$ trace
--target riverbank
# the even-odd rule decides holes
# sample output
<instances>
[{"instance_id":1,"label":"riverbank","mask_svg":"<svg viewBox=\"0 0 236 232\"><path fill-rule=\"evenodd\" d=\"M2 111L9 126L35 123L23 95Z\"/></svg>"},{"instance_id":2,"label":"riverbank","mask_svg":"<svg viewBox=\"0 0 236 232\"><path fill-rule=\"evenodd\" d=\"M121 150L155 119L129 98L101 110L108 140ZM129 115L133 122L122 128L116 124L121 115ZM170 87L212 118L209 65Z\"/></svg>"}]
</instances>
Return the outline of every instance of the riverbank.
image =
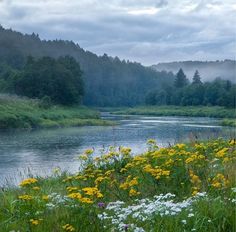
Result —
<instances>
[{"instance_id":1,"label":"riverbank","mask_svg":"<svg viewBox=\"0 0 236 232\"><path fill-rule=\"evenodd\" d=\"M80 106L66 107L53 105L49 107L45 107L40 101L29 99L3 95L4 96L0 96L0 129L7 129L24 128L28 129L33 128L49 128L58 127L81 126L89 125L93 126L98 125L98 126L113 125L111 121L102 120L100 117L100 113L94 109L90 109L84 106Z\"/></svg>"},{"instance_id":2,"label":"riverbank","mask_svg":"<svg viewBox=\"0 0 236 232\"><path fill-rule=\"evenodd\" d=\"M159 231L174 231L178 232L187 231L209 232L218 231L226 232L235 230L235 224L236 178L235 173L236 161L235 150L236 146L234 140L228 141L219 139L202 143L198 142L193 142L189 144L177 144L171 147L159 149L154 140L148 140L148 151L142 154L134 156L129 148L123 147L117 149L113 148L107 153L99 157L93 157L93 150L87 149L78 158L78 168L83 167L76 175L61 173L59 169L55 169L53 176L46 178L33 177L22 181L19 188L8 188L0 190L0 228L4 231L35 231L39 232L50 231L82 231L86 232L95 231L102 231L106 232L115 231L133 231L147 232L152 230Z\"/></svg>"},{"instance_id":3,"label":"riverbank","mask_svg":"<svg viewBox=\"0 0 236 232\"><path fill-rule=\"evenodd\" d=\"M118 109L110 109L113 114L134 115L138 115L159 116L179 116L200 117L207 117L222 118L226 118L231 119L232 122L236 117L236 110L234 109L230 109L218 106L214 106L210 107L206 106L141 106L139 107L130 108Z\"/></svg>"},{"instance_id":4,"label":"riverbank","mask_svg":"<svg viewBox=\"0 0 236 232\"><path fill-rule=\"evenodd\" d=\"M221 125L223 126L236 127L236 119L224 119L223 121L222 119Z\"/></svg>"}]
</instances>

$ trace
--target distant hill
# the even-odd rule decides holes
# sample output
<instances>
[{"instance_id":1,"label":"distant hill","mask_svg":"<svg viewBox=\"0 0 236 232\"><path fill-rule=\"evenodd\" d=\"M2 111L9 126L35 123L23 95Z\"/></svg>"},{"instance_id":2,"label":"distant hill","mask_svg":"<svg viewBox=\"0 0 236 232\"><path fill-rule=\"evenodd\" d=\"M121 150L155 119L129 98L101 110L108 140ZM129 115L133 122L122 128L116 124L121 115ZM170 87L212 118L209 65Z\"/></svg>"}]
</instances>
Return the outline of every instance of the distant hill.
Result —
<instances>
[{"instance_id":1,"label":"distant hill","mask_svg":"<svg viewBox=\"0 0 236 232\"><path fill-rule=\"evenodd\" d=\"M57 40L50 41L41 40L39 36L34 33L30 35L14 31L10 29L5 29L0 26L0 64L4 63L16 69L21 69L24 65L28 56L32 56L38 58L43 56L47 56L55 58L68 55L74 57L80 64L82 70L85 83L85 93L84 102L86 105L103 106L130 106L144 103L146 94L151 90L160 88L163 84L172 82L174 78L173 73L161 72L157 72L149 67L145 67L138 63L134 63L127 61L121 60L117 57L113 58L105 54L103 56L99 56L83 49L77 44L71 41Z\"/></svg>"},{"instance_id":2,"label":"distant hill","mask_svg":"<svg viewBox=\"0 0 236 232\"><path fill-rule=\"evenodd\" d=\"M155 69L155 70L160 71L164 70L166 71L170 71L174 73L175 73L181 68L183 69L189 79L193 79L192 78L196 69L198 70L201 76L203 81L211 81L218 77L219 77L226 80L230 80L234 82L236 82L236 61L234 60L225 60L223 61L186 61L180 62L160 63L151 67Z\"/></svg>"}]
</instances>

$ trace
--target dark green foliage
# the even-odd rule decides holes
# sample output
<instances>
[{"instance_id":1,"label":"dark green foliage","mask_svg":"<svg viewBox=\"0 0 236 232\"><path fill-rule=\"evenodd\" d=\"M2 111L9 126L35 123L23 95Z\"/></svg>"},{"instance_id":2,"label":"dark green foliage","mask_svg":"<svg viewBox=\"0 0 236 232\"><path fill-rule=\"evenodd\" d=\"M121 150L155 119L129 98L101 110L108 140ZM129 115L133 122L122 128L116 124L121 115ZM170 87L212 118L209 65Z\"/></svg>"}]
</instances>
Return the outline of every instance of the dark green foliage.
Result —
<instances>
[{"instance_id":1,"label":"dark green foliage","mask_svg":"<svg viewBox=\"0 0 236 232\"><path fill-rule=\"evenodd\" d=\"M202 84L200 75L199 74L198 70L196 70L194 74L192 84Z\"/></svg>"},{"instance_id":2,"label":"dark green foliage","mask_svg":"<svg viewBox=\"0 0 236 232\"><path fill-rule=\"evenodd\" d=\"M69 105L73 104L80 103L82 95L84 94L83 87L83 82L81 77L82 73L79 65L74 58L69 57L59 58L58 60L48 57L44 57L40 59L36 60L30 57L29 58L26 65L23 70L16 77L14 81L14 90L16 94L26 96L32 98L39 98L41 99L47 96L55 103L65 105Z\"/></svg>"},{"instance_id":3,"label":"dark green foliage","mask_svg":"<svg viewBox=\"0 0 236 232\"><path fill-rule=\"evenodd\" d=\"M188 78L187 80L186 76L183 71L181 67L180 69L176 75L175 82L174 81L174 86L177 88L182 88L188 84Z\"/></svg>"},{"instance_id":4,"label":"dark green foliage","mask_svg":"<svg viewBox=\"0 0 236 232\"><path fill-rule=\"evenodd\" d=\"M40 107L44 109L48 109L52 107L53 106L51 98L49 96L45 96L40 100L39 104L39 108Z\"/></svg>"},{"instance_id":5,"label":"dark green foliage","mask_svg":"<svg viewBox=\"0 0 236 232\"><path fill-rule=\"evenodd\" d=\"M191 84L187 84L187 79L182 69L177 73L174 85L164 86L162 90L158 90L150 91L146 96L146 105L171 105L194 106L200 105L215 106L224 106L230 108L236 108L236 84L231 83L231 81L227 80L222 80L218 78L211 82L202 83L199 72L197 70L195 73Z\"/></svg>"},{"instance_id":6,"label":"dark green foliage","mask_svg":"<svg viewBox=\"0 0 236 232\"><path fill-rule=\"evenodd\" d=\"M150 68L145 67L138 63L134 63L127 61L122 61L118 58L112 58L105 54L102 56L98 56L88 51L83 50L79 45L72 42L59 40L50 41L40 40L37 34L26 35L10 30L0 28L0 63L6 62L10 66L18 69L22 69L26 63L27 57L31 55L36 59L47 56L56 59L60 57L69 56L73 57L80 65L82 71L85 84L85 95L82 102L87 105L106 106L130 106L145 103L145 97L148 92L154 89L160 89L162 84L172 82L174 78L173 74L169 72L157 72ZM61 71L61 78L68 75L64 68L56 68L56 72ZM66 69L68 69L76 71L69 63ZM46 95L50 96L53 101L55 99L47 93ZM47 71L44 70L45 75L48 76ZM72 86L65 86L71 90ZM79 93L83 93L81 89Z\"/></svg>"}]
</instances>

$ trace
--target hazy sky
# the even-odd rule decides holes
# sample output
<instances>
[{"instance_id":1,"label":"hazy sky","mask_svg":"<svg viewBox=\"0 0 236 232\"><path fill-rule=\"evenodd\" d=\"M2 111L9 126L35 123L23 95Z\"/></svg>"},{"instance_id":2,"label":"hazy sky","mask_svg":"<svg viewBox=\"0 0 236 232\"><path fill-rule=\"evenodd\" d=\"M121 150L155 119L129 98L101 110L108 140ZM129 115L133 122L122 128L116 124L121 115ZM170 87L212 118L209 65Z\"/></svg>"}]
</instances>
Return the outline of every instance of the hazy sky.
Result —
<instances>
[{"instance_id":1,"label":"hazy sky","mask_svg":"<svg viewBox=\"0 0 236 232\"><path fill-rule=\"evenodd\" d=\"M212 60L230 58L235 60L236 48L236 0L200 0L0 0L0 22L2 26L26 33L36 32L44 39L54 39L58 38L72 40L78 43L83 48L99 54L106 53L113 56L140 62L147 65L164 61L187 60Z\"/></svg>"}]
</instances>

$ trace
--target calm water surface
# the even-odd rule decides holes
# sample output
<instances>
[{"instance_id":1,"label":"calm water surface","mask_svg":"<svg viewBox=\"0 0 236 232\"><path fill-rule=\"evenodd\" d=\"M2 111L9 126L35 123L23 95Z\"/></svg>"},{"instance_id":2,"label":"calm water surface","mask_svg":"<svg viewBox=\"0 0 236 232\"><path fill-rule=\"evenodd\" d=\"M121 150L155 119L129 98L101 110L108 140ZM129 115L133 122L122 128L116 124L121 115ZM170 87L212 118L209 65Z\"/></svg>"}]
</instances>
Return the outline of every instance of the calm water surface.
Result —
<instances>
[{"instance_id":1,"label":"calm water surface","mask_svg":"<svg viewBox=\"0 0 236 232\"><path fill-rule=\"evenodd\" d=\"M120 125L105 127L89 127L49 129L30 131L4 132L0 130L0 186L4 185L7 183L16 184L29 173L40 175L47 175L52 173L53 168L59 167L63 170L74 172L78 169L79 164L75 157L87 148L94 148L96 151L96 155L99 155L100 150L109 147L110 145L117 146L123 145L131 147L134 153L145 151L146 147L145 142L150 138L155 138L160 146L165 146L179 142L188 141L194 138L206 139L216 137L234 137L234 130L231 128L217 126L218 119L183 117L156 117L134 116L125 116L111 115L108 113L102 113L104 118L117 121Z\"/></svg>"}]
</instances>

